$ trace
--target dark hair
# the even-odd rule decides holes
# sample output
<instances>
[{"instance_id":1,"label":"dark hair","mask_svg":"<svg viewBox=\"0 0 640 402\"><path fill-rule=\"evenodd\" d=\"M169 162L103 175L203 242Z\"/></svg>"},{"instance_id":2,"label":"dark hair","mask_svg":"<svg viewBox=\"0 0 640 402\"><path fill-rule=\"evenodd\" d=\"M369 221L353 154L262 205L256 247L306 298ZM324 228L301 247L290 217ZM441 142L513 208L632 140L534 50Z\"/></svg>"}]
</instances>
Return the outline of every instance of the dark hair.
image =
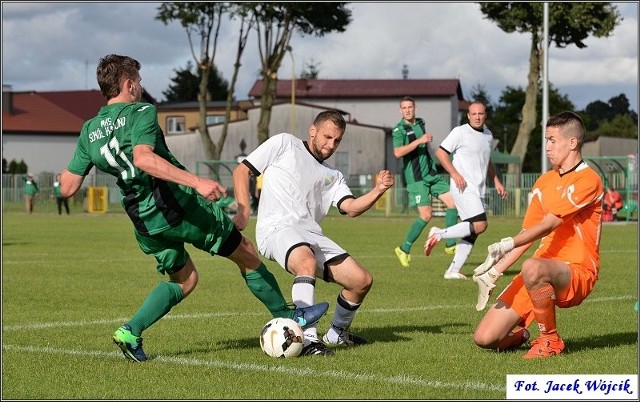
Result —
<instances>
[{"instance_id":1,"label":"dark hair","mask_svg":"<svg viewBox=\"0 0 640 402\"><path fill-rule=\"evenodd\" d=\"M408 101L412 102L413 105L415 105L415 99L413 97L409 96L404 96L400 101L400 105L403 102Z\"/></svg>"},{"instance_id":2,"label":"dark hair","mask_svg":"<svg viewBox=\"0 0 640 402\"><path fill-rule=\"evenodd\" d=\"M346 128L346 122L343 117L342 113L336 110L329 110L321 112L317 115L312 125L317 126L326 121L329 120L344 132Z\"/></svg>"},{"instance_id":3,"label":"dark hair","mask_svg":"<svg viewBox=\"0 0 640 402\"><path fill-rule=\"evenodd\" d=\"M123 82L128 79L133 79L137 78L141 65L138 61L130 57L113 54L110 54L100 59L96 70L97 80L102 93L108 100L118 96L120 92L120 87Z\"/></svg>"},{"instance_id":4,"label":"dark hair","mask_svg":"<svg viewBox=\"0 0 640 402\"><path fill-rule=\"evenodd\" d=\"M579 115L571 111L565 111L549 117L546 124L546 128L553 127L557 127L561 129L562 135L569 137L573 136L578 140L578 148L581 149L585 135L585 129L583 121Z\"/></svg>"}]
</instances>

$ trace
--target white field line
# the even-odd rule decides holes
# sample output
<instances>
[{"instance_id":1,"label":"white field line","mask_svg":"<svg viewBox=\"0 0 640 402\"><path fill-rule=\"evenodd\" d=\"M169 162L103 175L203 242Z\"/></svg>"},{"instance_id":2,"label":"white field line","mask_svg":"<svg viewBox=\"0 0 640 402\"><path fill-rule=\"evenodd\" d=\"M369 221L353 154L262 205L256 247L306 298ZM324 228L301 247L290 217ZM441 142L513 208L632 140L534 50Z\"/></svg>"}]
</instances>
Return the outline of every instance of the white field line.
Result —
<instances>
[{"instance_id":1,"label":"white field line","mask_svg":"<svg viewBox=\"0 0 640 402\"><path fill-rule=\"evenodd\" d=\"M395 384L428 388L452 388L479 391L501 391L505 389L504 385L496 385L477 382L447 382L435 380L426 380L420 377L405 375L387 376L365 373L360 373L332 370L325 371L298 367L294 368L264 364L251 364L214 360L191 359L178 357L155 356L148 362L157 362L173 364L184 366L194 366L255 372L277 372L292 376L306 376L312 378L321 377L352 381ZM9 345L3 345L3 351L16 351L41 354L43 353L82 356L103 357L122 359L122 354L118 352L85 351L74 349L61 349L57 348Z\"/></svg>"},{"instance_id":2,"label":"white field line","mask_svg":"<svg viewBox=\"0 0 640 402\"><path fill-rule=\"evenodd\" d=\"M67 321L62 321L9 325L3 325L2 332L15 331L71 327L108 324L119 324L124 323L130 318L121 317L120 318L93 320ZM406 307L398 308L385 308L365 309L359 310L358 314L369 314L367 313L381 314L394 313L392 314L443 309L453 309L464 308L468 309L470 305L436 305L434 306ZM176 319L180 320L189 319L202 319L220 317L235 317L265 315L263 311L259 312L221 312L207 313L185 314L168 314L161 319ZM593 298L587 298L581 305L591 303L630 300L638 298L634 295L626 295L624 296L612 296Z\"/></svg>"},{"instance_id":3,"label":"white field line","mask_svg":"<svg viewBox=\"0 0 640 402\"><path fill-rule=\"evenodd\" d=\"M152 361L187 366L198 366L256 372L277 372L289 375L300 375L301 369L305 375L354 381L395 384L428 388L452 388L479 391L499 391L504 390L504 385L497 385L478 382L457 382L453 383L435 380L426 380L420 377L401 374L394 376L382 376L373 374L348 372L331 370L327 371L315 370L311 368L291 368L280 366L253 364L243 364L225 361L192 359L164 356L152 357ZM115 358L122 359L121 353L117 352L89 351L46 347L3 344L2 348L6 351L17 351L40 354L45 353L52 354ZM91 320L68 322L37 323L22 325L13 325L3 326L3 331L15 331L64 327L72 327L101 324L118 324L126 321L126 317L113 319ZM456 305L443 305L408 308L389 308L364 310L360 313L373 313L382 314L456 308L468 308L468 306ZM169 314L162 319L197 319L217 317L260 315L264 313L245 313L221 312L219 313L187 314ZM630 300L637 297L632 295L627 296L603 297L585 300L585 302L600 302Z\"/></svg>"}]
</instances>

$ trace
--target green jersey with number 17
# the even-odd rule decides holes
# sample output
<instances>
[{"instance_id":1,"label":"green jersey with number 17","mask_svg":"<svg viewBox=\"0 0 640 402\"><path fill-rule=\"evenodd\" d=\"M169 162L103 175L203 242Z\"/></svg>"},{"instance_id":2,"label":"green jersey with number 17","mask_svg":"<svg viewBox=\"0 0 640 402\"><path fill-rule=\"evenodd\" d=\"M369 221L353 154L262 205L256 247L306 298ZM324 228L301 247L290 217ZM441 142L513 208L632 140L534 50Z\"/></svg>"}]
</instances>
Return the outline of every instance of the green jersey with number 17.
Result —
<instances>
[{"instance_id":1,"label":"green jersey with number 17","mask_svg":"<svg viewBox=\"0 0 640 402\"><path fill-rule=\"evenodd\" d=\"M93 166L102 171L116 177L121 194L121 202L137 231L143 234L155 234L179 224L184 216L184 212L195 200L193 189L156 178L135 167L133 163L133 149L136 145L143 144L153 146L155 153L178 168L185 169L170 152L167 146L161 129L157 121L157 112L155 106L147 103L116 103L102 107L96 117L84 122L72 160L68 163L68 169L71 173L86 176Z\"/></svg>"}]
</instances>

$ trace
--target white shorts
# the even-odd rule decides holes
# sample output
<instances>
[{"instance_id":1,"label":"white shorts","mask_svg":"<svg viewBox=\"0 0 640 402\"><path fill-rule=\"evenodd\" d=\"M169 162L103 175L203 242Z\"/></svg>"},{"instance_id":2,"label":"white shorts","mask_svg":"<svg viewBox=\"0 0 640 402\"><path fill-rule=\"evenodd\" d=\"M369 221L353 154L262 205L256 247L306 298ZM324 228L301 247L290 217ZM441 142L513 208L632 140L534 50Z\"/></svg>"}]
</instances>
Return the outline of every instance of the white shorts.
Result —
<instances>
[{"instance_id":1,"label":"white shorts","mask_svg":"<svg viewBox=\"0 0 640 402\"><path fill-rule=\"evenodd\" d=\"M455 182L451 181L450 186L450 193L454 201L459 217L463 221L472 217L485 213L484 201L484 197L480 196L478 189L468 185L467 186L462 193L455 184Z\"/></svg>"},{"instance_id":2,"label":"white shorts","mask_svg":"<svg viewBox=\"0 0 640 402\"><path fill-rule=\"evenodd\" d=\"M334 260L338 257L347 257L349 254L334 242L323 234L299 230L294 227L285 227L271 233L267 236L258 245L260 253L267 259L278 262L281 267L288 271L286 264L288 256L292 249L302 244L308 244L314 253L317 264L316 277L320 278L326 281L325 264Z\"/></svg>"}]
</instances>

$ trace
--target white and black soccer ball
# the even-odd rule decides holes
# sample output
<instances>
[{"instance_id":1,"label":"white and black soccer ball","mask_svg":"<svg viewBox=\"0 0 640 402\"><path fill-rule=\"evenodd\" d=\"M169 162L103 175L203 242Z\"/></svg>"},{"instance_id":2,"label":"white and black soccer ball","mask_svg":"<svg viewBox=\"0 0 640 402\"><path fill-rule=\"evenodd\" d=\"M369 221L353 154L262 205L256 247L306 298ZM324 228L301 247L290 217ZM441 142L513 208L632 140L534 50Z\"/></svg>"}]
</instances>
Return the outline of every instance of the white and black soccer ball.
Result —
<instances>
[{"instance_id":1,"label":"white and black soccer ball","mask_svg":"<svg viewBox=\"0 0 640 402\"><path fill-rule=\"evenodd\" d=\"M302 350L304 343L304 333L301 327L296 322L291 319L285 318L274 318L265 324L262 329L260 337L260 345L262 350L268 355L275 358L291 358L299 356Z\"/></svg>"}]
</instances>

